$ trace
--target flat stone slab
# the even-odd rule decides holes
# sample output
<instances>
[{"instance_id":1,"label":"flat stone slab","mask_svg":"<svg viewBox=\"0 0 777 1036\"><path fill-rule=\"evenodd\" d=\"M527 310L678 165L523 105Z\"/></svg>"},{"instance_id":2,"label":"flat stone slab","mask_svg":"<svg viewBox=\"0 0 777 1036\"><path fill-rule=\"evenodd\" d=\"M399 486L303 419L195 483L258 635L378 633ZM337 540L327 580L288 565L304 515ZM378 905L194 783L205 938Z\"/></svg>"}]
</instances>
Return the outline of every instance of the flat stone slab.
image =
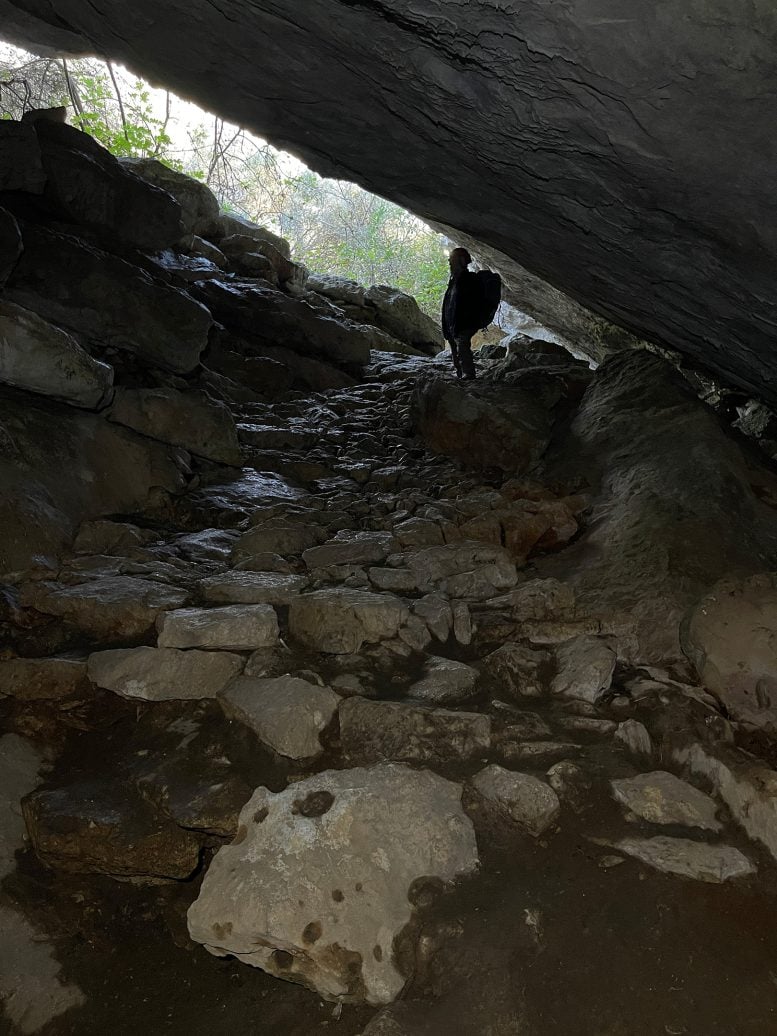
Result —
<instances>
[{"instance_id":1,"label":"flat stone slab","mask_svg":"<svg viewBox=\"0 0 777 1036\"><path fill-rule=\"evenodd\" d=\"M479 862L473 827L461 808L461 787L434 774L392 763L372 767L320 773L275 794L260 786L241 812L238 833L232 845L220 849L209 866L199 896L188 912L189 935L217 955L230 955L279 977L304 984L328 1000L385 1004L396 998L406 981L394 960L394 939L408 924L414 911L407 895L415 881L426 876L448 881L473 871Z\"/></svg>"},{"instance_id":2,"label":"flat stone slab","mask_svg":"<svg viewBox=\"0 0 777 1036\"><path fill-rule=\"evenodd\" d=\"M400 599L388 594L378 594L359 590L338 588L322 590L296 597L291 603L289 614L289 627L291 635L307 647L331 654L358 652L364 643L370 644L394 637L409 617L408 609Z\"/></svg>"},{"instance_id":3,"label":"flat stone slab","mask_svg":"<svg viewBox=\"0 0 777 1036\"><path fill-rule=\"evenodd\" d=\"M472 785L486 803L504 814L534 837L542 835L558 816L560 809L560 801L555 791L546 783L530 775L507 770L494 764L483 769L472 778Z\"/></svg>"},{"instance_id":4,"label":"flat stone slab","mask_svg":"<svg viewBox=\"0 0 777 1036\"><path fill-rule=\"evenodd\" d=\"M379 760L440 763L469 759L488 752L491 738L491 722L489 717L481 714L431 708L402 702L374 701L354 696L341 703L339 713L341 737L344 755L349 762L373 762Z\"/></svg>"},{"instance_id":5,"label":"flat stone slab","mask_svg":"<svg viewBox=\"0 0 777 1036\"><path fill-rule=\"evenodd\" d=\"M168 612L161 616L157 624L159 633L157 643L160 648L205 648L236 651L257 649L270 647L277 643L279 634L277 616L272 606L267 604L237 605L204 609L183 609Z\"/></svg>"},{"instance_id":6,"label":"flat stone slab","mask_svg":"<svg viewBox=\"0 0 777 1036\"><path fill-rule=\"evenodd\" d=\"M186 651L169 648L138 647L97 652L89 656L87 670L89 679L99 686L131 699L135 698L150 701L213 698L233 679L243 671L244 659L238 655L222 652L191 650Z\"/></svg>"},{"instance_id":7,"label":"flat stone slab","mask_svg":"<svg viewBox=\"0 0 777 1036\"><path fill-rule=\"evenodd\" d=\"M199 590L205 600L214 603L225 603L287 605L308 586L306 577L278 573L239 571L233 571L224 574L208 577L200 581Z\"/></svg>"},{"instance_id":8,"label":"flat stone slab","mask_svg":"<svg viewBox=\"0 0 777 1036\"><path fill-rule=\"evenodd\" d=\"M655 771L634 777L611 781L613 796L629 810L634 816L656 824L677 824L714 831L720 830L722 825L716 818L717 806L713 799L688 783L665 771Z\"/></svg>"},{"instance_id":9,"label":"flat stone slab","mask_svg":"<svg viewBox=\"0 0 777 1036\"><path fill-rule=\"evenodd\" d=\"M97 578L80 584L70 585L45 581L29 583L22 588L21 603L45 614L53 615L92 637L107 641L136 640L151 630L161 612L169 609L180 608L188 602L188 593L179 588L143 578L117 575Z\"/></svg>"},{"instance_id":10,"label":"flat stone slab","mask_svg":"<svg viewBox=\"0 0 777 1036\"><path fill-rule=\"evenodd\" d=\"M736 848L724 845L712 845L684 839L658 836L650 839L626 838L612 844L614 848L664 873L717 884L754 874L756 866Z\"/></svg>"},{"instance_id":11,"label":"flat stone slab","mask_svg":"<svg viewBox=\"0 0 777 1036\"><path fill-rule=\"evenodd\" d=\"M259 739L279 754L295 759L311 758L320 755L322 748L319 736L331 721L340 702L339 696L328 687L321 687L302 679L286 676L270 679L242 676L231 682L218 696L226 714L237 719L254 731Z\"/></svg>"}]
</instances>

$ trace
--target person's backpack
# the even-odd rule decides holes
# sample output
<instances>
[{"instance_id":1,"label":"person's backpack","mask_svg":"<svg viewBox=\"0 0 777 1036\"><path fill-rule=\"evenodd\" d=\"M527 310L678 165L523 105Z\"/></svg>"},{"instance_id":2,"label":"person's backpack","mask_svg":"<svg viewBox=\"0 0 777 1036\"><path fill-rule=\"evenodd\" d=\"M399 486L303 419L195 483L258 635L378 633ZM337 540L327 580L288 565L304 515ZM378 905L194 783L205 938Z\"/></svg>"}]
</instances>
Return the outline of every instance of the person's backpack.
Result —
<instances>
[{"instance_id":1,"label":"person's backpack","mask_svg":"<svg viewBox=\"0 0 777 1036\"><path fill-rule=\"evenodd\" d=\"M491 323L501 300L501 290L502 282L499 274L489 270L482 270L475 273L481 295L481 304L478 327L484 329Z\"/></svg>"}]
</instances>

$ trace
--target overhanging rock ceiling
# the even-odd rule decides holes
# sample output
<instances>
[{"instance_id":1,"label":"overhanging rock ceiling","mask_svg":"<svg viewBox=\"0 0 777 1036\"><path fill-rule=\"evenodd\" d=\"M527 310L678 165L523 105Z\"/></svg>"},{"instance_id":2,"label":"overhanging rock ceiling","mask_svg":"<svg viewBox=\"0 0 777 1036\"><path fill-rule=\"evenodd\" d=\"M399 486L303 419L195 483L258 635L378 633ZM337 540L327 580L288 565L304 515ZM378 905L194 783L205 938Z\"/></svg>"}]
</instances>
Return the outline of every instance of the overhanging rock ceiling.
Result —
<instances>
[{"instance_id":1,"label":"overhanging rock ceiling","mask_svg":"<svg viewBox=\"0 0 777 1036\"><path fill-rule=\"evenodd\" d=\"M776 402L777 244L777 8L771 0L345 0L132 0L0 0L0 33L24 44L104 54L291 149L321 172L348 178L504 253L578 302L640 336L675 347L726 377Z\"/></svg>"}]
</instances>

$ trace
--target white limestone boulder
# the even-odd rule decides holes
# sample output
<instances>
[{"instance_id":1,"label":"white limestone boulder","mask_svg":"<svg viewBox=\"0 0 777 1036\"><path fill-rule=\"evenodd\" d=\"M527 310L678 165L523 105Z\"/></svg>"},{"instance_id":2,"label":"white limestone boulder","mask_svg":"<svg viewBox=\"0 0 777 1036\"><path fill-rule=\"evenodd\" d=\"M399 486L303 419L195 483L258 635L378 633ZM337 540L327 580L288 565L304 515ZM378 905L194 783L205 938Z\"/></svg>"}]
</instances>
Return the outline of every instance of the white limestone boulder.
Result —
<instances>
[{"instance_id":1,"label":"white limestone boulder","mask_svg":"<svg viewBox=\"0 0 777 1036\"><path fill-rule=\"evenodd\" d=\"M406 980L394 958L394 939L405 928L414 912L407 894L418 879L432 877L448 881L473 871L479 863L473 827L461 808L461 787L427 771L416 771L402 765L382 764L373 767L321 773L275 794L260 786L241 812L238 833L232 845L222 848L211 862L198 898L187 913L190 937L219 956L228 954L277 976L306 985L327 1000L388 1004L400 993Z\"/></svg>"}]
</instances>

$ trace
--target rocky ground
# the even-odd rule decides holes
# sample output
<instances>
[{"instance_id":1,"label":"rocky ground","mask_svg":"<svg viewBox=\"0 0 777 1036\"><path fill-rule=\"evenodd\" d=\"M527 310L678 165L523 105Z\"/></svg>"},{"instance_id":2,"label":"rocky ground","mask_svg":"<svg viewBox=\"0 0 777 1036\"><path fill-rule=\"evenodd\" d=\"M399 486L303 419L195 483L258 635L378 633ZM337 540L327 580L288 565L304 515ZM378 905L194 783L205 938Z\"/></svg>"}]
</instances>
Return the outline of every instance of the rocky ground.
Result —
<instances>
[{"instance_id":1,"label":"rocky ground","mask_svg":"<svg viewBox=\"0 0 777 1036\"><path fill-rule=\"evenodd\" d=\"M283 242L214 210L203 190L154 167L122 168L69 128L0 126L28 156L24 183L4 181L6 285L0 300L4 472L0 776L0 1029L9 1033L116 1034L253 1031L281 1036L331 1032L344 1036L762 1034L777 1028L774 913L777 806L775 679L777 484L770 464L716 414L666 360L645 352L620 355L594 372L558 347L517 335L481 358L478 383L457 384L433 330L405 296L316 277L290 261Z\"/></svg>"}]
</instances>

